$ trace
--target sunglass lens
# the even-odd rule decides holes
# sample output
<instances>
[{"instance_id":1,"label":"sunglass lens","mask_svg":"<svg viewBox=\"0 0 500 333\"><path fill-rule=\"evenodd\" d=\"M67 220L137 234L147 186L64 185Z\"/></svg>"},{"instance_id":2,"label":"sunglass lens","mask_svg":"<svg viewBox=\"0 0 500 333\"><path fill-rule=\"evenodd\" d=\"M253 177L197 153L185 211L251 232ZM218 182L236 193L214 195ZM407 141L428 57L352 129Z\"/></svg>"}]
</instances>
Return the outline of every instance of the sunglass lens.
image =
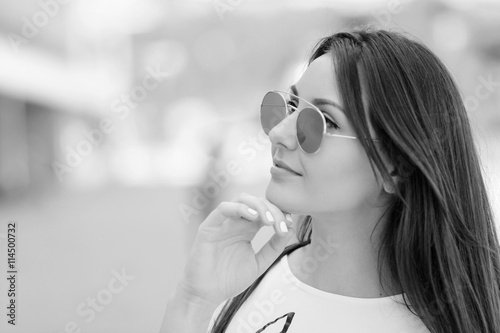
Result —
<instances>
[{"instance_id":1,"label":"sunglass lens","mask_svg":"<svg viewBox=\"0 0 500 333\"><path fill-rule=\"evenodd\" d=\"M264 97L262 102L261 109L261 124L265 133L269 134L270 130L282 121L286 116L286 102L283 96L275 92L268 92Z\"/></svg>"},{"instance_id":2,"label":"sunglass lens","mask_svg":"<svg viewBox=\"0 0 500 333\"><path fill-rule=\"evenodd\" d=\"M299 114L297 120L297 135L299 143L303 150L307 153L315 153L320 147L323 135L323 120L321 115L315 110L311 108L304 108Z\"/></svg>"}]
</instances>

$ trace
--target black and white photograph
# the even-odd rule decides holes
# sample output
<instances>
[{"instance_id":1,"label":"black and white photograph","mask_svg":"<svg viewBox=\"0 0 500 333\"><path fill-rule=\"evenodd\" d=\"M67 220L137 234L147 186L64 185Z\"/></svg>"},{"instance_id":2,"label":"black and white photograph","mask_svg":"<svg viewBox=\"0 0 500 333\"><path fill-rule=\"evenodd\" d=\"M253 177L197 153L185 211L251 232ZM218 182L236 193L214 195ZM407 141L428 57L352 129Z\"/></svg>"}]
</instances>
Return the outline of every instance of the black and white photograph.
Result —
<instances>
[{"instance_id":1,"label":"black and white photograph","mask_svg":"<svg viewBox=\"0 0 500 333\"><path fill-rule=\"evenodd\" d=\"M0 333L500 333L500 19L500 0L0 0Z\"/></svg>"}]
</instances>

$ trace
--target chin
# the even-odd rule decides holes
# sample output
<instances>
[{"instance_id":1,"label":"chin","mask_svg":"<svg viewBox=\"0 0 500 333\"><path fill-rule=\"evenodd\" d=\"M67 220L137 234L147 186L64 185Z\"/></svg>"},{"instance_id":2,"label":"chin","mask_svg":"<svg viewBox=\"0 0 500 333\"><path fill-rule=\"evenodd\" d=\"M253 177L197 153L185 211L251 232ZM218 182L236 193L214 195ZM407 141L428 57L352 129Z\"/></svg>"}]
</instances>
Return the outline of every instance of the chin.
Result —
<instances>
[{"instance_id":1,"label":"chin","mask_svg":"<svg viewBox=\"0 0 500 333\"><path fill-rule=\"evenodd\" d=\"M275 205L281 210L288 213L295 213L297 197L292 194L294 198L290 198L290 193L285 190L278 187L274 184L270 183L267 188L265 194L266 199Z\"/></svg>"}]
</instances>

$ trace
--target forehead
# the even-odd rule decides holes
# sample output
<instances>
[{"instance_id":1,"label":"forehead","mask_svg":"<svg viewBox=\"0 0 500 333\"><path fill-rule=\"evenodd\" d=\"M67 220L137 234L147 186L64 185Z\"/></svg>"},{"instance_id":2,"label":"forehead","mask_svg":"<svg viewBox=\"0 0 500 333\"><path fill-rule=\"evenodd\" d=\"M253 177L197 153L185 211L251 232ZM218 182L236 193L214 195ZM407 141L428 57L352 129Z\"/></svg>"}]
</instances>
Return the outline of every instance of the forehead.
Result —
<instances>
[{"instance_id":1,"label":"forehead","mask_svg":"<svg viewBox=\"0 0 500 333\"><path fill-rule=\"evenodd\" d=\"M335 76L334 67L331 54L326 54L319 57L312 62L298 81L297 81L296 86L301 97L309 100L315 98L324 98L331 99L337 102L340 102L338 88Z\"/></svg>"}]
</instances>

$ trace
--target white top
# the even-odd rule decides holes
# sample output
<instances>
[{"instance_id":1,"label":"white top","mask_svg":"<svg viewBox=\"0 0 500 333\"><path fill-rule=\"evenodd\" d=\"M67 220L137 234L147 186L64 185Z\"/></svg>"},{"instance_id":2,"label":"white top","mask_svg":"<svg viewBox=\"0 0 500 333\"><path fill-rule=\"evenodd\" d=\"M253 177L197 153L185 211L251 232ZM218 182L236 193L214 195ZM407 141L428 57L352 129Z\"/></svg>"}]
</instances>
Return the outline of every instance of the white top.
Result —
<instances>
[{"instance_id":1,"label":"white top","mask_svg":"<svg viewBox=\"0 0 500 333\"><path fill-rule=\"evenodd\" d=\"M351 297L330 293L317 289L302 282L291 272L288 262L288 258L286 254L265 276L258 286L235 314L226 331L228 333L299 333L320 332L355 333L430 333L421 320L407 309L404 303L402 294L393 296L378 298L361 298ZM216 318L226 301L223 301L215 311L210 322L208 331L209 333Z\"/></svg>"}]
</instances>

